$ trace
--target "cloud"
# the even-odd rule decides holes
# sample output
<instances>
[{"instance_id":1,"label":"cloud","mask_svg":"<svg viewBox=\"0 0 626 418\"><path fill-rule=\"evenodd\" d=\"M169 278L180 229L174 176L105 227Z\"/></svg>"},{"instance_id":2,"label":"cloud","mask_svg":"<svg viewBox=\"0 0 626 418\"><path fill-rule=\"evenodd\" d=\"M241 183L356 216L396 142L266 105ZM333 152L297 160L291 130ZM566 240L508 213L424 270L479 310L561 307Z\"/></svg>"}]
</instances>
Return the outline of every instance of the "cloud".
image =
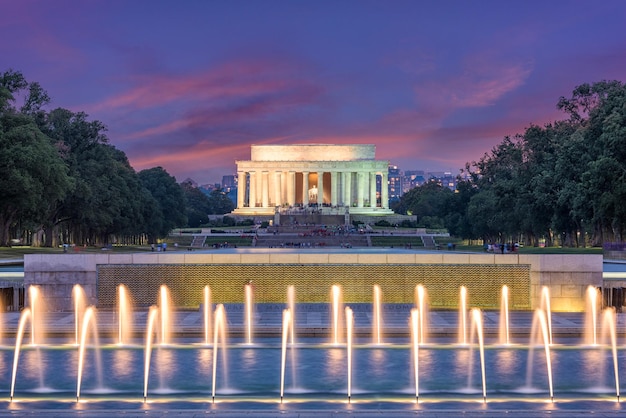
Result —
<instances>
[{"instance_id":1,"label":"cloud","mask_svg":"<svg viewBox=\"0 0 626 418\"><path fill-rule=\"evenodd\" d=\"M226 63L197 74L172 75L168 74L153 74L136 77L131 81L134 85L130 90L117 94L91 106L92 111L109 110L135 110L158 107L181 101L188 102L203 102L233 97L245 97L260 94L265 94L288 88L295 80L286 78L287 74L280 64L260 61L237 61Z\"/></svg>"}]
</instances>

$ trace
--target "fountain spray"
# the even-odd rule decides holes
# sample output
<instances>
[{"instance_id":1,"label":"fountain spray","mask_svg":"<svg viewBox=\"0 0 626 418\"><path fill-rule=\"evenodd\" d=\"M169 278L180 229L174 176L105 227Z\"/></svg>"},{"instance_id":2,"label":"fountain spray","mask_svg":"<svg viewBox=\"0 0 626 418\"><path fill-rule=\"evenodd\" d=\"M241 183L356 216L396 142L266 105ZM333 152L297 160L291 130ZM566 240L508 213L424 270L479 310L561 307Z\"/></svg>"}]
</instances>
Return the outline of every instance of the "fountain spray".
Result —
<instances>
[{"instance_id":1,"label":"fountain spray","mask_svg":"<svg viewBox=\"0 0 626 418\"><path fill-rule=\"evenodd\" d=\"M420 311L415 308L411 310L411 330L413 353L414 372L415 384L415 392L416 402L419 402L419 361L418 363L419 355L419 331Z\"/></svg>"},{"instance_id":2,"label":"fountain spray","mask_svg":"<svg viewBox=\"0 0 626 418\"><path fill-rule=\"evenodd\" d=\"M285 378L286 358L286 351L287 347L288 335L290 330L291 318L291 313L290 309L284 309L283 312L282 337L281 360L281 371L280 394L280 403L284 402L283 401L284 395L284 382Z\"/></svg>"},{"instance_id":3,"label":"fountain spray","mask_svg":"<svg viewBox=\"0 0 626 418\"><path fill-rule=\"evenodd\" d=\"M10 401L13 402L15 384L16 378L18 361L26 323L30 318L31 322L31 334L32 332L32 320L31 309L27 307L22 312L19 323L16 340L15 347L15 351L13 365L10 396Z\"/></svg>"},{"instance_id":4,"label":"fountain spray","mask_svg":"<svg viewBox=\"0 0 626 418\"><path fill-rule=\"evenodd\" d=\"M352 348L353 326L353 313L350 307L345 308L347 331L347 347L348 369L348 403L351 403L352 375Z\"/></svg>"}]
</instances>

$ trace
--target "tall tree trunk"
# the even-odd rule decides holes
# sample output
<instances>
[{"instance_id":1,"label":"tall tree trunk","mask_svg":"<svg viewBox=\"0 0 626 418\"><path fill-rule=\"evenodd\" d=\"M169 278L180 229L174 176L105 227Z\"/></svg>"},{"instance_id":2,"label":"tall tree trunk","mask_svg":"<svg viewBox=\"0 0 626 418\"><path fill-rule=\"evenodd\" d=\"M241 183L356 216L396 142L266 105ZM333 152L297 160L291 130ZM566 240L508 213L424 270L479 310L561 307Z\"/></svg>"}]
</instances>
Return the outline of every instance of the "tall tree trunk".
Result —
<instances>
[{"instance_id":1,"label":"tall tree trunk","mask_svg":"<svg viewBox=\"0 0 626 418\"><path fill-rule=\"evenodd\" d=\"M32 235L31 246L36 247L40 247L44 244L44 240L45 232L43 228L43 226L41 226L34 231L33 231Z\"/></svg>"}]
</instances>

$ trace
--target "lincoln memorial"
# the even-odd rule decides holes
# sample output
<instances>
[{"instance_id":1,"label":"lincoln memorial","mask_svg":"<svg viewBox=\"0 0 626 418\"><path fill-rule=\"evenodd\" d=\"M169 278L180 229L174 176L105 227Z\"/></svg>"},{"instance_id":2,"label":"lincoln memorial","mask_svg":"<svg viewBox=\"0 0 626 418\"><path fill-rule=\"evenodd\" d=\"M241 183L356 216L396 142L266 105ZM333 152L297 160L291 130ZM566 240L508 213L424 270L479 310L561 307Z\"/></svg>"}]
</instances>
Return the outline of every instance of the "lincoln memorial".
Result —
<instances>
[{"instance_id":1,"label":"lincoln memorial","mask_svg":"<svg viewBox=\"0 0 626 418\"><path fill-rule=\"evenodd\" d=\"M323 214L337 214L341 213L383 215L394 213L388 208L388 169L389 161L375 160L375 145L334 145L313 144L309 145L251 145L251 160L236 161L238 180L237 207L233 213L239 215L272 215L281 210L288 210L292 208L313 208Z\"/></svg>"}]
</instances>

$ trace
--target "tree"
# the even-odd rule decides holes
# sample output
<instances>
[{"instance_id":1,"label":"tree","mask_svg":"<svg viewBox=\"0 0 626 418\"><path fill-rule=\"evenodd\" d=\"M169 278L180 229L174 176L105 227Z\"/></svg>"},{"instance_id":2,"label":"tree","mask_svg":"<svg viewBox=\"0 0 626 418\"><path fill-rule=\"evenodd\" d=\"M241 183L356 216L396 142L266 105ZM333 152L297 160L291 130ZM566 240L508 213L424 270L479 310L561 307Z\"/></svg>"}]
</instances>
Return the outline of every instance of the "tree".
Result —
<instances>
[{"instance_id":1,"label":"tree","mask_svg":"<svg viewBox=\"0 0 626 418\"><path fill-rule=\"evenodd\" d=\"M139 177L142 184L150 193L154 199L155 206L149 209L150 216L147 220L146 231L151 242L164 237L173 229L177 227L184 227L187 223L185 203L185 196L183 190L174 177L169 175L161 166L149 169L143 170L139 172Z\"/></svg>"},{"instance_id":2,"label":"tree","mask_svg":"<svg viewBox=\"0 0 626 418\"><path fill-rule=\"evenodd\" d=\"M188 221L187 226L192 228L196 228L208 222L208 215L210 212L211 203L205 194L191 183L191 182L182 182L181 186L185 195L187 212L186 213Z\"/></svg>"},{"instance_id":3,"label":"tree","mask_svg":"<svg viewBox=\"0 0 626 418\"><path fill-rule=\"evenodd\" d=\"M427 228L440 228L444 227L444 220L448 212L448 207L453 193L451 190L434 181L430 181L422 185L414 188L410 190L402 196L394 208L395 212L406 214L410 213L418 218L418 225Z\"/></svg>"},{"instance_id":4,"label":"tree","mask_svg":"<svg viewBox=\"0 0 626 418\"><path fill-rule=\"evenodd\" d=\"M43 105L47 96L38 86L29 85L20 73L9 70L0 76L0 170L3 174L0 178L0 245L7 245L10 238L10 229L18 219L27 222L38 222L47 215L48 208L57 204L66 194L72 184L67 174L67 168L60 157L59 149L55 147L52 140L43 133L36 124L32 114L16 111L14 95L30 86L30 91L23 109L33 112Z\"/></svg>"},{"instance_id":5,"label":"tree","mask_svg":"<svg viewBox=\"0 0 626 418\"><path fill-rule=\"evenodd\" d=\"M226 214L232 212L235 208L234 204L230 198L226 194L222 189L215 189L210 192L209 197L210 208L209 209L209 214Z\"/></svg>"}]
</instances>

